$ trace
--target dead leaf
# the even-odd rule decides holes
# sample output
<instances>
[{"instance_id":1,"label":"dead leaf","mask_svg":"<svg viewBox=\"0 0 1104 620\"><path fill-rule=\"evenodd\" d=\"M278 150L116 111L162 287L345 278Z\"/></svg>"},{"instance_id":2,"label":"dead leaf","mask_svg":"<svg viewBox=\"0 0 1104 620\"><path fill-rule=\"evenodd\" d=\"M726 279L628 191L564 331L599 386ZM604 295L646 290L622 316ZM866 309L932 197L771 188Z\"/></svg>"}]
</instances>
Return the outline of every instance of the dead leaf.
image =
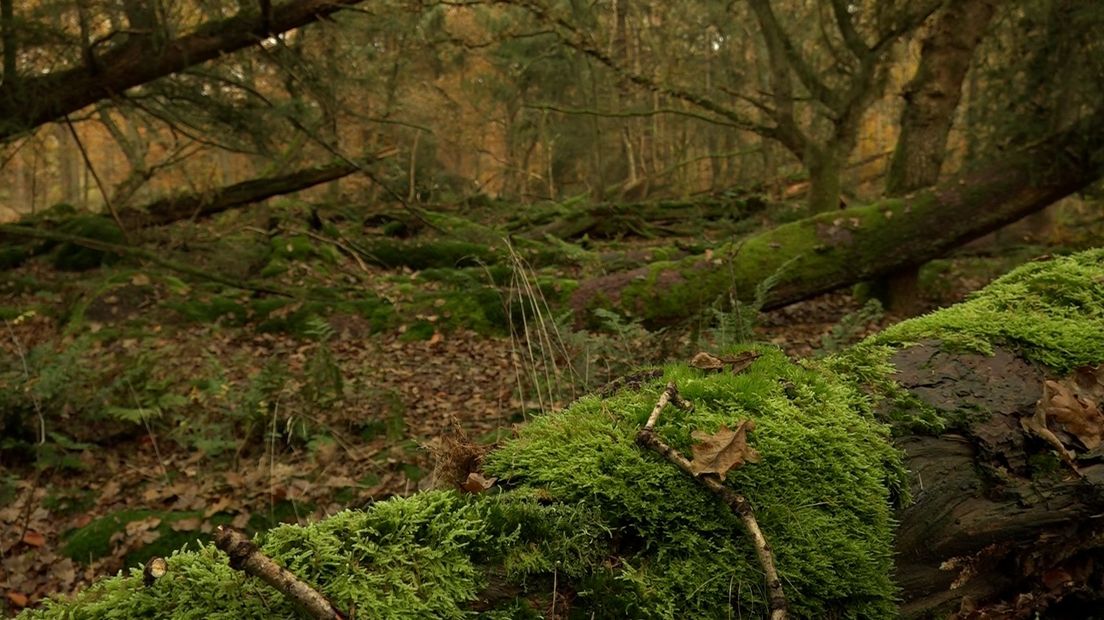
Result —
<instances>
[{"instance_id":1,"label":"dead leaf","mask_svg":"<svg viewBox=\"0 0 1104 620\"><path fill-rule=\"evenodd\" d=\"M1104 366L1093 368L1081 368L1069 376L1056 380L1046 380L1044 384L1043 397L1039 400L1033 422L1044 423L1048 429L1056 433L1064 433L1073 437L1087 450L1092 450L1104 444L1104 415L1101 411L1100 404L1104 399Z\"/></svg>"},{"instance_id":2,"label":"dead leaf","mask_svg":"<svg viewBox=\"0 0 1104 620\"><path fill-rule=\"evenodd\" d=\"M199 518L187 518L178 520L171 523L171 529L176 532L189 531L194 531L200 529L203 521Z\"/></svg>"},{"instance_id":3,"label":"dead leaf","mask_svg":"<svg viewBox=\"0 0 1104 620\"><path fill-rule=\"evenodd\" d=\"M469 472L467 479L461 487L466 491L475 494L485 491L492 487L498 478L487 478L478 472Z\"/></svg>"},{"instance_id":4,"label":"dead leaf","mask_svg":"<svg viewBox=\"0 0 1104 620\"><path fill-rule=\"evenodd\" d=\"M709 434L702 431L693 431L692 436L697 442L692 447L693 458L691 462L691 468L695 475L716 474L722 478L732 469L741 467L745 463L754 463L759 461L759 453L747 443L747 433L755 429L755 420L748 419L740 422L733 431L722 425L715 434Z\"/></svg>"},{"instance_id":5,"label":"dead leaf","mask_svg":"<svg viewBox=\"0 0 1104 620\"><path fill-rule=\"evenodd\" d=\"M29 603L29 599L27 595L16 591L9 591L7 594L7 599L13 607L20 608L25 608Z\"/></svg>"},{"instance_id":6,"label":"dead leaf","mask_svg":"<svg viewBox=\"0 0 1104 620\"><path fill-rule=\"evenodd\" d=\"M46 545L46 540L43 534L33 530L27 530L22 537L22 542L30 546L41 548Z\"/></svg>"},{"instance_id":7,"label":"dead leaf","mask_svg":"<svg viewBox=\"0 0 1104 620\"><path fill-rule=\"evenodd\" d=\"M762 355L754 351L746 351L734 356L724 357L720 360L725 363L731 365L733 374L738 374L745 370Z\"/></svg>"},{"instance_id":8,"label":"dead leaf","mask_svg":"<svg viewBox=\"0 0 1104 620\"><path fill-rule=\"evenodd\" d=\"M691 360L690 365L701 370L718 370L722 369L724 365L721 359L705 352L699 352Z\"/></svg>"}]
</instances>

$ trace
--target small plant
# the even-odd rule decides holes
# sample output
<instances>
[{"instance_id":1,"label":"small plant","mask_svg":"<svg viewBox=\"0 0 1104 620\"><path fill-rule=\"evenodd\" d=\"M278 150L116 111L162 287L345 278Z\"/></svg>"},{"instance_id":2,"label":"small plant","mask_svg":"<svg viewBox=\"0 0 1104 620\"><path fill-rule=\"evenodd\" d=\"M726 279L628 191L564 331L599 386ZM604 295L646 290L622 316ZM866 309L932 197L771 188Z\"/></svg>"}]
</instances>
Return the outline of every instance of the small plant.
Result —
<instances>
[{"instance_id":1,"label":"small plant","mask_svg":"<svg viewBox=\"0 0 1104 620\"><path fill-rule=\"evenodd\" d=\"M876 299L870 299L861 308L842 317L832 328L828 333L821 337L819 355L822 356L839 350L860 340L869 326L881 320L884 315L882 304Z\"/></svg>"},{"instance_id":2,"label":"small plant","mask_svg":"<svg viewBox=\"0 0 1104 620\"><path fill-rule=\"evenodd\" d=\"M779 283L787 268L800 257L794 257L780 266L774 273L760 281L756 286L751 303L740 302L734 291L726 298L718 298L710 308L712 321L706 332L706 336L717 350L724 350L737 345L754 342L754 331L769 293Z\"/></svg>"}]
</instances>

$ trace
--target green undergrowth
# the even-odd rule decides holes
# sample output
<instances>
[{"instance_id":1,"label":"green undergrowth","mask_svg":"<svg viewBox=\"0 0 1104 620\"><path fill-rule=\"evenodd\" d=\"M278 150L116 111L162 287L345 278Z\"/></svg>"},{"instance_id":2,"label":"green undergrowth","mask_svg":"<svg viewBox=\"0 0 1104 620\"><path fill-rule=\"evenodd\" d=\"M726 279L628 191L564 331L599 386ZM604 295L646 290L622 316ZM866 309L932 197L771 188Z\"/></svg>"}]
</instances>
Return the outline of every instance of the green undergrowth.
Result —
<instances>
[{"instance_id":1,"label":"green undergrowth","mask_svg":"<svg viewBox=\"0 0 1104 620\"><path fill-rule=\"evenodd\" d=\"M795 617L877 618L894 616L894 587L891 581L892 501L903 483L899 455L888 445L885 428L873 421L863 394L825 375L790 362L780 351L764 348L762 357L742 374L708 374L680 365L668 366L662 380L639 392L625 391L609 399L585 398L563 413L535 419L522 430L520 437L488 456L487 470L521 488L532 489L564 503L585 501L599 509L611 527L638 546L638 552L624 555L622 580L633 586L624 601L602 601L608 617L727 618L734 592L739 592L738 609L750 618L767 615L760 567L737 519L723 505L666 462L634 445L632 438L645 421L666 381L673 381L696 408L692 414L668 407L656 429L674 447L689 454L692 430L712 431L751 417L757 424L749 439L763 459L730 474L727 480L749 498L776 557Z\"/></svg>"},{"instance_id":2,"label":"green undergrowth","mask_svg":"<svg viewBox=\"0 0 1104 620\"><path fill-rule=\"evenodd\" d=\"M573 613L600 618L727 618L734 610L750 618L764 614L766 599L760 567L737 518L721 503L665 461L635 445L634 438L666 381L674 381L697 408L690 414L670 407L656 428L678 449L689 452L692 430L712 431L750 417L757 421L751 440L763 459L730 474L729 482L749 498L773 547L795 617L888 618L895 614L891 551L893 503L902 480L900 459L861 393L825 374L797 365L773 348L762 348L760 358L742 374L709 374L681 365L668 366L664 377L637 391L624 391L605 400L588 396L565 411L535 419L488 459L487 470L506 490L472 497L437 491L375 504L361 512L346 512L307 527L282 526L262 536L264 551L320 589L343 609L372 610L373 618L466 617L493 575L504 575L531 599L499 601L484 617L516 617L533 606L532 597L549 593L553 579L574 589ZM52 601L25 618L139 618L155 612L158 617L262 618L294 616L283 597L229 568L220 552L204 547L172 556L169 574L152 587L144 587L137 573L103 581L69 601Z\"/></svg>"},{"instance_id":3,"label":"green undergrowth","mask_svg":"<svg viewBox=\"0 0 1104 620\"><path fill-rule=\"evenodd\" d=\"M458 618L471 616L468 607L487 585L482 568L486 565L502 566L509 581L519 584L554 573L563 578L586 578L580 567L598 565L609 532L583 507L564 505L545 506L520 494L468 496L439 491L378 503L365 510L344 512L308 527L282 526L264 534L262 549L341 606L375 618ZM258 581L230 569L224 555L209 545L176 553L168 558L169 572L150 587L143 586L140 571L101 581L71 600L49 602L40 609L25 613L23 618L203 618L230 619L299 617L284 597ZM485 617L513 618L523 606L508 597Z\"/></svg>"},{"instance_id":4,"label":"green undergrowth","mask_svg":"<svg viewBox=\"0 0 1104 620\"><path fill-rule=\"evenodd\" d=\"M1097 364L1104 359L1104 248L1044 261L1028 263L995 281L960 304L891 327L867 340L867 344L898 346L936 339L948 346L961 350L990 353L996 345L1011 346L1027 359L1043 364L1058 373L1064 373L1080 366Z\"/></svg>"}]
</instances>

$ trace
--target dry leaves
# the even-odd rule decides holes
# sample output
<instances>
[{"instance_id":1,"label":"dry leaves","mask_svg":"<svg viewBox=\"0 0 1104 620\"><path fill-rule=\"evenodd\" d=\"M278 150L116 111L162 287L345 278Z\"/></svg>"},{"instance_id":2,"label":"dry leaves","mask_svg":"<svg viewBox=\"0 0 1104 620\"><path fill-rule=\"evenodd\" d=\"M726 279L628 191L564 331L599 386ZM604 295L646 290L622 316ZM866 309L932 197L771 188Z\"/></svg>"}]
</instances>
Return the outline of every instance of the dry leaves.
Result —
<instances>
[{"instance_id":1,"label":"dry leaves","mask_svg":"<svg viewBox=\"0 0 1104 620\"><path fill-rule=\"evenodd\" d=\"M1037 404L1035 413L1032 417L1021 420L1023 427L1043 438L1068 458L1072 458L1074 451L1090 451L1100 447L1104 440L1104 414L1101 410L1101 403L1104 399L1104 366L1080 368L1070 375L1057 380L1047 379L1044 384L1043 395Z\"/></svg>"},{"instance_id":2,"label":"dry leaves","mask_svg":"<svg viewBox=\"0 0 1104 620\"><path fill-rule=\"evenodd\" d=\"M726 365L731 367L732 374L738 374L750 366L761 354L753 351L746 351L733 356L715 356L706 352L698 352L691 360L690 365L697 369L709 371L722 371Z\"/></svg>"},{"instance_id":3,"label":"dry leaves","mask_svg":"<svg viewBox=\"0 0 1104 620\"><path fill-rule=\"evenodd\" d=\"M732 469L738 468L747 463L755 463L759 461L759 453L747 443L747 433L755 429L755 420L748 419L741 422L732 431L723 425L714 435L699 431L693 431L692 436L697 442L692 447L693 458L691 462L691 468L695 475L716 474L722 478Z\"/></svg>"}]
</instances>

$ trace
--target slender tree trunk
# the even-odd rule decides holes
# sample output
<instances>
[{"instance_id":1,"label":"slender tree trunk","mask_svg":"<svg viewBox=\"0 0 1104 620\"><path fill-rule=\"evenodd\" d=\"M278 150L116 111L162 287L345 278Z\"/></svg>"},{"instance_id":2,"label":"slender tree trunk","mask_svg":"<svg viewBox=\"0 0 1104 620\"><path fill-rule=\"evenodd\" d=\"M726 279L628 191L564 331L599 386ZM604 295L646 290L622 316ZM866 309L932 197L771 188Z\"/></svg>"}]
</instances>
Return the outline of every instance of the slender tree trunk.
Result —
<instances>
[{"instance_id":1,"label":"slender tree trunk","mask_svg":"<svg viewBox=\"0 0 1104 620\"><path fill-rule=\"evenodd\" d=\"M936 184L947 152L946 143L963 91L963 87L974 52L981 40L995 11L995 0L962 0L947 5L935 19L922 43L920 60L916 73L904 90L905 105L901 118L901 133L891 160L886 180L886 195L899 196ZM886 278L882 286L887 304L891 310L910 313L919 306L918 287L919 265L910 265Z\"/></svg>"},{"instance_id":2,"label":"slender tree trunk","mask_svg":"<svg viewBox=\"0 0 1104 620\"><path fill-rule=\"evenodd\" d=\"M18 46L16 35L13 0L0 0L0 50L3 54L3 79L1 83L7 88L13 88L18 80L17 68Z\"/></svg>"}]
</instances>

